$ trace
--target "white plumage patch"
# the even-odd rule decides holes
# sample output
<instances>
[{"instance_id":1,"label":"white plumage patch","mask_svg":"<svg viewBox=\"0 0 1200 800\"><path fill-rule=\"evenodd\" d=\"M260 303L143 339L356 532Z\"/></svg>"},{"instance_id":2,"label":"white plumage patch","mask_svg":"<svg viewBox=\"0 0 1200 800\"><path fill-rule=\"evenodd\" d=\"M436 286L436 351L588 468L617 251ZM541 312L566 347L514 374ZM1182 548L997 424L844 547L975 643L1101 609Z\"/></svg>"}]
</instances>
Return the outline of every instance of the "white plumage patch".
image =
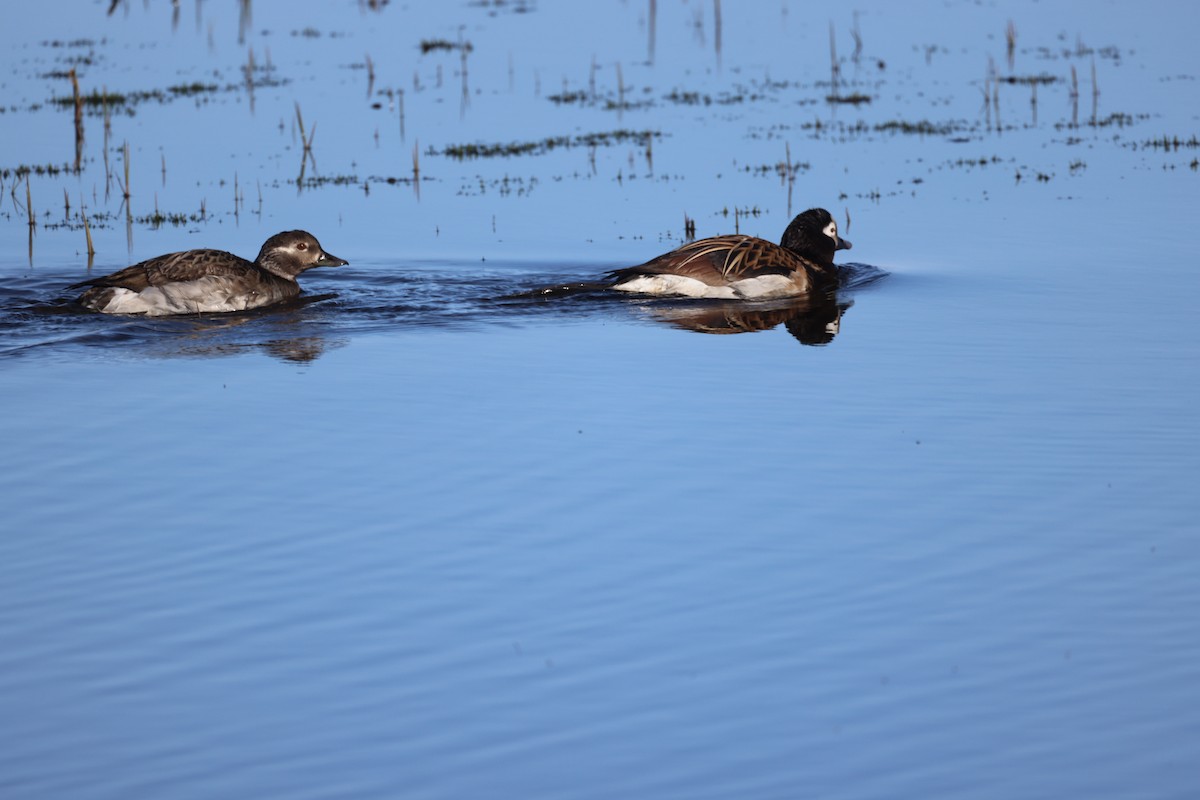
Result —
<instances>
[{"instance_id":1,"label":"white plumage patch","mask_svg":"<svg viewBox=\"0 0 1200 800\"><path fill-rule=\"evenodd\" d=\"M763 276L734 281L731 285L737 296L746 299L766 299L780 297L792 296L800 293L791 277L782 275L763 275Z\"/></svg>"},{"instance_id":2,"label":"white plumage patch","mask_svg":"<svg viewBox=\"0 0 1200 800\"><path fill-rule=\"evenodd\" d=\"M95 310L112 314L138 314L157 316L196 313L238 311L256 307L269 301L257 293L231 293L230 281L225 278L212 276L195 280L168 284L160 287L152 286L138 292L122 288L114 288L106 304Z\"/></svg>"},{"instance_id":3,"label":"white plumage patch","mask_svg":"<svg viewBox=\"0 0 1200 800\"><path fill-rule=\"evenodd\" d=\"M661 274L638 276L614 286L613 288L622 291L653 295L683 296L696 298L715 297L734 298L734 293L727 287L715 287L693 278L676 275ZM714 291L720 291L722 294L710 294Z\"/></svg>"},{"instance_id":4,"label":"white plumage patch","mask_svg":"<svg viewBox=\"0 0 1200 800\"><path fill-rule=\"evenodd\" d=\"M662 274L639 276L616 285L612 288L622 291L652 295L715 299L750 299L754 300L797 295L802 293L790 277L782 275L768 275L734 281L727 285L713 286L697 279L678 275Z\"/></svg>"}]
</instances>

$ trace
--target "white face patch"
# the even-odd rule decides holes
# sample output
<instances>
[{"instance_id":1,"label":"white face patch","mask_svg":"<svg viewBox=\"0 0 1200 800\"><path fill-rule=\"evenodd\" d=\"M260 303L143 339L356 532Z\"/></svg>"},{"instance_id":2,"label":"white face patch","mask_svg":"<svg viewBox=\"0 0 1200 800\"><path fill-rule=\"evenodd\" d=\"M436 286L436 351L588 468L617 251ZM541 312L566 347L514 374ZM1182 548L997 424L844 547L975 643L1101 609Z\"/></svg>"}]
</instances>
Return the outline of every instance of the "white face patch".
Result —
<instances>
[{"instance_id":1,"label":"white face patch","mask_svg":"<svg viewBox=\"0 0 1200 800\"><path fill-rule=\"evenodd\" d=\"M822 232L836 243L838 240L837 225L835 221L831 221L823 230Z\"/></svg>"}]
</instances>

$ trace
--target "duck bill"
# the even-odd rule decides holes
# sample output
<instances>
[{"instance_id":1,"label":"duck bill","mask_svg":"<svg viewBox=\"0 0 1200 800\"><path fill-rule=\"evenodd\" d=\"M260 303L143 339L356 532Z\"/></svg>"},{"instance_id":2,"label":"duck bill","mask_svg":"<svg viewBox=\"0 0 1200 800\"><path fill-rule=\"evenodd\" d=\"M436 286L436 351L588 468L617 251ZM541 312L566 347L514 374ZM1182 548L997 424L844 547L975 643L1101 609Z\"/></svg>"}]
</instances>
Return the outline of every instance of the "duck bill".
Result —
<instances>
[{"instance_id":1,"label":"duck bill","mask_svg":"<svg viewBox=\"0 0 1200 800\"><path fill-rule=\"evenodd\" d=\"M844 238L839 238L835 250L848 250L852 248L852 243Z\"/></svg>"},{"instance_id":2,"label":"duck bill","mask_svg":"<svg viewBox=\"0 0 1200 800\"><path fill-rule=\"evenodd\" d=\"M322 253L322 256L315 262L314 266L321 267L329 267L346 266L350 262L327 253Z\"/></svg>"}]
</instances>

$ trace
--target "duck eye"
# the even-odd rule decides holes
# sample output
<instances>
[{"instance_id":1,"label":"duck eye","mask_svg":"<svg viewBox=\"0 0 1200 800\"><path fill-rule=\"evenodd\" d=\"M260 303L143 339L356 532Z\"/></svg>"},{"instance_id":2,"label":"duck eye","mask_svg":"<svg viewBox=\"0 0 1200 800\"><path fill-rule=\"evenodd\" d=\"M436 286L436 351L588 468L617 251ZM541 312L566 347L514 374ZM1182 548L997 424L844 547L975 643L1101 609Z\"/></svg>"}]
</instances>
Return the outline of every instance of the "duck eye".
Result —
<instances>
[{"instance_id":1,"label":"duck eye","mask_svg":"<svg viewBox=\"0 0 1200 800\"><path fill-rule=\"evenodd\" d=\"M302 242L297 244L297 249L302 251L306 250L308 247L307 243Z\"/></svg>"}]
</instances>

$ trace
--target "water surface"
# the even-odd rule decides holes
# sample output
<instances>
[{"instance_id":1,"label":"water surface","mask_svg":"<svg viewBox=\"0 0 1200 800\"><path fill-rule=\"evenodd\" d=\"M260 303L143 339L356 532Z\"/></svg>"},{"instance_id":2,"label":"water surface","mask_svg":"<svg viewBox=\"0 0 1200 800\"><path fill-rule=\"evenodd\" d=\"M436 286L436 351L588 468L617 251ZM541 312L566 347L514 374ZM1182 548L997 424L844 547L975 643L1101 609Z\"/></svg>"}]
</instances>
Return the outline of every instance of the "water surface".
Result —
<instances>
[{"instance_id":1,"label":"water surface","mask_svg":"<svg viewBox=\"0 0 1200 800\"><path fill-rule=\"evenodd\" d=\"M1196 626L1198 418L1195 246L1197 95L1190 6L932 3L820 9L776 1L722 6L719 47L712 3L658 3L652 46L648 3L520 3L251 7L110 5L16 10L6 29L0 143L0 435L7 444L0 543L0 792L6 797L1189 797L1194 790L1200 726ZM830 302L736 307L579 293L544 299L509 296L547 284L587 281L680 244L687 214L701 236L739 231L776 239L793 213L819 203L850 222L846 287ZM208 245L251 256L274 231L304 227L352 265L304 275L305 301L249 314L145 320L78 313L65 287L89 274L81 206L96 244L93 275L171 250ZM109 115L89 109L78 174L66 69L75 66L83 92L159 93ZM525 144L526 152L458 160L452 147ZM840 97L860 92L871 101L831 103L829 27L834 26ZM124 142L130 143L130 199L122 197ZM37 224L29 231L24 165ZM297 103L313 148L300 144Z\"/></svg>"}]
</instances>

